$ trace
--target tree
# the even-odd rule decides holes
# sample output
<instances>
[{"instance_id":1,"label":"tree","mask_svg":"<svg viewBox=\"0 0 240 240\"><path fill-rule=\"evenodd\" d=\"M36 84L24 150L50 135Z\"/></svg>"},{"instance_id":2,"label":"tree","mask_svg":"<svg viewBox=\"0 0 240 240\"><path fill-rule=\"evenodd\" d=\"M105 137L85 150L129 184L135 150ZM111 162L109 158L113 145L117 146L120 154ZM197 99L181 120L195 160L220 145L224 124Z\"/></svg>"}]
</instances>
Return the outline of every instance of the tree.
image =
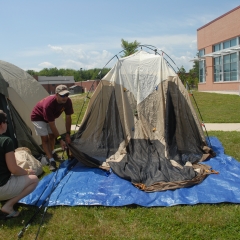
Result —
<instances>
[{"instance_id":1,"label":"tree","mask_svg":"<svg viewBox=\"0 0 240 240\"><path fill-rule=\"evenodd\" d=\"M40 76L74 76L74 79L76 82L90 80L94 80L103 78L110 70L110 68L106 68L102 69L98 68L86 70L83 70L81 67L80 70L69 69L65 69L61 68L62 69L52 68L45 68L38 72L33 71L35 70L27 70L28 73L33 76L35 75ZM100 71L102 72L100 73L102 74L98 75Z\"/></svg>"},{"instance_id":2,"label":"tree","mask_svg":"<svg viewBox=\"0 0 240 240\"><path fill-rule=\"evenodd\" d=\"M189 85L190 85L191 88L196 88L198 83L198 74L196 74L195 69L190 69L189 71L187 80Z\"/></svg>"},{"instance_id":3,"label":"tree","mask_svg":"<svg viewBox=\"0 0 240 240\"><path fill-rule=\"evenodd\" d=\"M129 42L123 39L121 39L121 47L122 47L124 51L122 52L125 54L120 57L125 57L130 55L138 51L137 50L137 49L140 44L140 43L135 40L134 42Z\"/></svg>"},{"instance_id":4,"label":"tree","mask_svg":"<svg viewBox=\"0 0 240 240\"><path fill-rule=\"evenodd\" d=\"M182 66L181 67L178 72L179 73L177 73L183 84L185 84L186 80L187 80L187 76L185 68Z\"/></svg>"},{"instance_id":5,"label":"tree","mask_svg":"<svg viewBox=\"0 0 240 240\"><path fill-rule=\"evenodd\" d=\"M193 68L189 70L189 79L188 81L190 85L192 88L197 87L199 80L199 61L194 61ZM198 52L196 55L198 59Z\"/></svg>"},{"instance_id":6,"label":"tree","mask_svg":"<svg viewBox=\"0 0 240 240\"><path fill-rule=\"evenodd\" d=\"M26 72L32 76L37 75L37 74L38 73L33 70L27 70Z\"/></svg>"},{"instance_id":7,"label":"tree","mask_svg":"<svg viewBox=\"0 0 240 240\"><path fill-rule=\"evenodd\" d=\"M199 61L194 61L193 68L189 70L189 71L187 74L183 66L179 69L178 74L179 78L181 79L183 84L187 87L193 88L197 88L197 87L199 80ZM197 56L198 58L198 53Z\"/></svg>"}]
</instances>

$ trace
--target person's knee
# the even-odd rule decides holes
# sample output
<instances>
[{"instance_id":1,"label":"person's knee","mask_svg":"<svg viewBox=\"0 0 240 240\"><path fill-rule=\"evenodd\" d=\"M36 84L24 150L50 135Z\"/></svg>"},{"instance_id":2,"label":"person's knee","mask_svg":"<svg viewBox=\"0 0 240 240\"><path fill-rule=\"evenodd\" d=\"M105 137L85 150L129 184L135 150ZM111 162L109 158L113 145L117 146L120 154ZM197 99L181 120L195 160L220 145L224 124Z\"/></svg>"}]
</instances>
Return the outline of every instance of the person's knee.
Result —
<instances>
[{"instance_id":1,"label":"person's knee","mask_svg":"<svg viewBox=\"0 0 240 240\"><path fill-rule=\"evenodd\" d=\"M35 175L29 175L29 185L31 185L32 184L37 186L37 185L39 181L38 177Z\"/></svg>"},{"instance_id":2,"label":"person's knee","mask_svg":"<svg viewBox=\"0 0 240 240\"><path fill-rule=\"evenodd\" d=\"M38 177L36 175L32 175L33 177L33 181L36 183L40 182L39 181Z\"/></svg>"}]
</instances>

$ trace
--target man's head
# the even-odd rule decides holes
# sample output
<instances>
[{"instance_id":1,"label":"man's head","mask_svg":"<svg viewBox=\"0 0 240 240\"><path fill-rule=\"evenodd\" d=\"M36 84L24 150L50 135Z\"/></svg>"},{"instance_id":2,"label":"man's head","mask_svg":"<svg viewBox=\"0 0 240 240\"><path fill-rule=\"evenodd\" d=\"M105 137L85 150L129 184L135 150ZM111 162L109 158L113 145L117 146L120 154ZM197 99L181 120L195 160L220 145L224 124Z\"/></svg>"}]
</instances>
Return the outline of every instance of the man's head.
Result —
<instances>
[{"instance_id":1,"label":"man's head","mask_svg":"<svg viewBox=\"0 0 240 240\"><path fill-rule=\"evenodd\" d=\"M68 90L67 86L63 85L60 85L56 87L55 92L57 96L57 99L58 103L65 103L67 100L70 92Z\"/></svg>"},{"instance_id":2,"label":"man's head","mask_svg":"<svg viewBox=\"0 0 240 240\"><path fill-rule=\"evenodd\" d=\"M62 96L66 94L70 94L69 93L67 86L63 85L58 85L55 90L55 94L56 93Z\"/></svg>"}]
</instances>

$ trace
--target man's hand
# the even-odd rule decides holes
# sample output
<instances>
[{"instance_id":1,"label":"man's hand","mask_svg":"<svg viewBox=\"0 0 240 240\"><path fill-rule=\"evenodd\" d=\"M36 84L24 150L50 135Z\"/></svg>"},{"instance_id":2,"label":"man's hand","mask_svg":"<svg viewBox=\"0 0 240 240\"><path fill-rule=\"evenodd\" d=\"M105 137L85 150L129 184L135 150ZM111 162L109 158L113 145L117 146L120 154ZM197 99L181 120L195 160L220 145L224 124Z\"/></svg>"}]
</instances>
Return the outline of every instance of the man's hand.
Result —
<instances>
[{"instance_id":1,"label":"man's hand","mask_svg":"<svg viewBox=\"0 0 240 240\"><path fill-rule=\"evenodd\" d=\"M65 141L64 142L61 138L60 145L63 151L64 150L67 148Z\"/></svg>"},{"instance_id":2,"label":"man's hand","mask_svg":"<svg viewBox=\"0 0 240 240\"><path fill-rule=\"evenodd\" d=\"M28 175L36 175L36 171L31 169L24 169L27 171Z\"/></svg>"},{"instance_id":3,"label":"man's hand","mask_svg":"<svg viewBox=\"0 0 240 240\"><path fill-rule=\"evenodd\" d=\"M69 134L66 134L65 140L67 144L70 144L71 143L71 139Z\"/></svg>"}]
</instances>

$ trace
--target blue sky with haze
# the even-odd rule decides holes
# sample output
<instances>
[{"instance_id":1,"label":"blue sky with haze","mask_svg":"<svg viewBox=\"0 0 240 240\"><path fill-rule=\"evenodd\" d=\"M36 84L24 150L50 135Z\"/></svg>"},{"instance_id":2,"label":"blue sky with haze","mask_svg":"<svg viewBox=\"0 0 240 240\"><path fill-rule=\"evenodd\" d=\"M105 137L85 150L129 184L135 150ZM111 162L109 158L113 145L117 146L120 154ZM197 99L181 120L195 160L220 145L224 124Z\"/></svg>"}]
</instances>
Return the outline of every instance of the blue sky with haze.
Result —
<instances>
[{"instance_id":1,"label":"blue sky with haze","mask_svg":"<svg viewBox=\"0 0 240 240\"><path fill-rule=\"evenodd\" d=\"M240 0L200 0L171 0L167 1L157 0L98 0L90 0L86 1L76 0L0 0L1 11L0 18L1 35L0 42L0 60L9 62L25 70L31 70L39 71L44 68L67 68L78 69L102 68L113 56L121 51L121 38L131 42L136 40L142 44L153 45L163 50L174 60L178 67L184 66L187 71L192 68L193 62L189 61L197 55L197 29L209 22L240 5Z\"/></svg>"}]
</instances>

